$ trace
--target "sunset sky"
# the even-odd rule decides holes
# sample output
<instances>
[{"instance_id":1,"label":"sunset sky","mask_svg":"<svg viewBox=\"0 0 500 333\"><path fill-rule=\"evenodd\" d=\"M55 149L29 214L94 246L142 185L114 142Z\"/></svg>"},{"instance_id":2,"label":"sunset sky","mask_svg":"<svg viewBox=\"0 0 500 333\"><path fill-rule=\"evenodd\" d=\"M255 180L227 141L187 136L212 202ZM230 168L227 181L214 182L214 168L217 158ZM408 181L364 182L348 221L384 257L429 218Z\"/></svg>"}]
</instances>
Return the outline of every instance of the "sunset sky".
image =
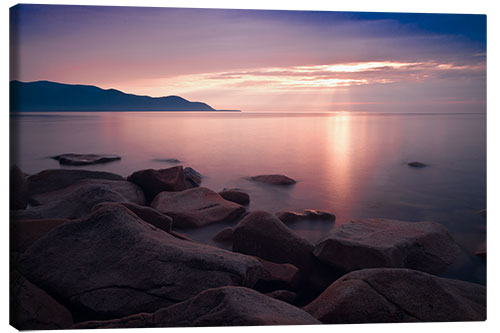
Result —
<instances>
[{"instance_id":1,"label":"sunset sky","mask_svg":"<svg viewBox=\"0 0 500 333\"><path fill-rule=\"evenodd\" d=\"M11 78L23 81L49 80L65 83L91 84L104 88L114 88L130 93L154 96L178 95L193 101L203 101L217 109L241 109L245 111L269 111L316 112L339 111L412 112L486 112L486 16L480 15L410 14L200 9L75 6L19 5L11 9L11 57L18 60L11 68Z\"/></svg>"}]
</instances>

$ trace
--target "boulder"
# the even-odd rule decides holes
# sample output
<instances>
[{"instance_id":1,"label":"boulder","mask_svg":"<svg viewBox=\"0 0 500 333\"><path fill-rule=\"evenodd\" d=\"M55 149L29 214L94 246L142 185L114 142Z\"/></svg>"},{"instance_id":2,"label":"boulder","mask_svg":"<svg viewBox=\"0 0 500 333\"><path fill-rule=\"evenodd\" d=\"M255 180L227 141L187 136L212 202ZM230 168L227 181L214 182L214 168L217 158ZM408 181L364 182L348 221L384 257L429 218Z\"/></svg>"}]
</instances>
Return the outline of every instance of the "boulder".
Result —
<instances>
[{"instance_id":1,"label":"boulder","mask_svg":"<svg viewBox=\"0 0 500 333\"><path fill-rule=\"evenodd\" d=\"M165 169L149 169L137 171L127 177L127 180L136 184L142 188L145 194L147 201L150 202L161 192L166 191L182 191L188 188L184 178L183 166L177 166Z\"/></svg>"},{"instance_id":2,"label":"boulder","mask_svg":"<svg viewBox=\"0 0 500 333\"><path fill-rule=\"evenodd\" d=\"M213 238L214 241L222 243L232 243L233 239L233 232L234 232L233 228L229 227L225 227L216 234Z\"/></svg>"},{"instance_id":3,"label":"boulder","mask_svg":"<svg viewBox=\"0 0 500 333\"><path fill-rule=\"evenodd\" d=\"M173 219L174 227L184 228L199 227L214 223L223 222L228 222L238 219L246 210L244 207L229 201L225 200L217 193L207 188L202 187L198 187L179 192L162 192L156 196L150 206Z\"/></svg>"},{"instance_id":4,"label":"boulder","mask_svg":"<svg viewBox=\"0 0 500 333\"><path fill-rule=\"evenodd\" d=\"M118 318L142 312L153 312L161 308L189 299L206 289L224 286L239 285L251 287L262 277L262 265L255 258L192 242L181 240L145 222L123 206L111 203L102 207L83 219L62 225L51 231L26 250L19 261L19 270L28 279L62 301L82 318L87 320L99 318L104 319Z\"/></svg>"},{"instance_id":5,"label":"boulder","mask_svg":"<svg viewBox=\"0 0 500 333\"><path fill-rule=\"evenodd\" d=\"M28 186L26 178L24 174L16 165L12 165L10 169L10 209L13 210L26 209L28 202Z\"/></svg>"},{"instance_id":6,"label":"boulder","mask_svg":"<svg viewBox=\"0 0 500 333\"><path fill-rule=\"evenodd\" d=\"M108 186L111 190L120 194L128 201L140 205L145 205L146 203L145 196L141 188L135 184L127 181L119 180L93 179L83 179L67 187L53 191L32 195L30 199L30 204L34 206L43 205L50 203L56 202L66 197L79 188L86 185L93 184L100 184Z\"/></svg>"},{"instance_id":7,"label":"boulder","mask_svg":"<svg viewBox=\"0 0 500 333\"><path fill-rule=\"evenodd\" d=\"M276 217L264 211L255 211L246 216L234 229L233 244L233 251L253 255L266 260L278 263L287 263L295 265L302 271L308 271L310 267L313 257L312 253L314 246L291 230L282 222Z\"/></svg>"},{"instance_id":8,"label":"boulder","mask_svg":"<svg viewBox=\"0 0 500 333\"><path fill-rule=\"evenodd\" d=\"M303 310L286 303L259 293L251 289L240 287L222 287L203 291L195 297L187 301L156 311L153 315L142 314L116 320L110 321L83 323L73 326L79 329L83 328L154 327L192 327L225 326L286 325L303 325L320 324L320 322ZM131 322L142 326L130 326Z\"/></svg>"},{"instance_id":9,"label":"boulder","mask_svg":"<svg viewBox=\"0 0 500 333\"><path fill-rule=\"evenodd\" d=\"M346 223L335 229L315 247L314 253L320 260L345 272L366 268L409 268L424 271L430 273L435 273L439 272L454 262L461 251L444 226L433 222L408 222L396 220L380 219L363 219Z\"/></svg>"},{"instance_id":10,"label":"boulder","mask_svg":"<svg viewBox=\"0 0 500 333\"><path fill-rule=\"evenodd\" d=\"M184 175L186 183L189 188L198 187L199 187L202 181L202 175L191 167L186 167L184 170Z\"/></svg>"},{"instance_id":11,"label":"boulder","mask_svg":"<svg viewBox=\"0 0 500 333\"><path fill-rule=\"evenodd\" d=\"M45 292L34 285L16 271L11 271L10 278L10 324L19 330L45 330L68 329L73 325L73 320L70 312Z\"/></svg>"},{"instance_id":12,"label":"boulder","mask_svg":"<svg viewBox=\"0 0 500 333\"><path fill-rule=\"evenodd\" d=\"M101 164L110 162L118 160L121 160L121 157L117 155L107 154L83 154L68 153L54 156L52 158L58 161L62 165L70 165L77 166L86 165Z\"/></svg>"},{"instance_id":13,"label":"boulder","mask_svg":"<svg viewBox=\"0 0 500 333\"><path fill-rule=\"evenodd\" d=\"M261 175L249 177L247 179L254 181L272 185L292 185L296 183L296 181L295 180L284 175L276 174L272 174L268 175Z\"/></svg>"},{"instance_id":14,"label":"boulder","mask_svg":"<svg viewBox=\"0 0 500 333\"><path fill-rule=\"evenodd\" d=\"M291 264L281 264L272 262L256 257L261 263L263 268L263 274L260 281L263 281L283 285L288 288L295 289L298 287L300 280L300 276L299 269L295 266Z\"/></svg>"},{"instance_id":15,"label":"boulder","mask_svg":"<svg viewBox=\"0 0 500 333\"><path fill-rule=\"evenodd\" d=\"M241 205L248 205L250 202L250 198L248 194L236 188L231 188L233 189L225 189L218 193L226 200L231 201Z\"/></svg>"},{"instance_id":16,"label":"boulder","mask_svg":"<svg viewBox=\"0 0 500 333\"><path fill-rule=\"evenodd\" d=\"M122 176L107 172L82 170L51 169L53 170L45 170L33 175L29 176L28 179L29 194L31 195L58 190L69 186L83 179L96 179L119 180L124 180Z\"/></svg>"},{"instance_id":17,"label":"boulder","mask_svg":"<svg viewBox=\"0 0 500 333\"><path fill-rule=\"evenodd\" d=\"M160 229L170 233L172 230L172 225L173 221L170 217L165 215L150 207L146 206L141 206L133 203L127 202L119 202L113 204L117 205L121 205L125 207L135 214L144 221ZM95 205L91 211L98 211L102 206L112 205L112 203L106 202Z\"/></svg>"},{"instance_id":18,"label":"boulder","mask_svg":"<svg viewBox=\"0 0 500 333\"><path fill-rule=\"evenodd\" d=\"M284 211L276 213L276 215L280 220L286 224L289 223L293 223L302 220L307 220L316 221L323 220L329 222L334 223L336 218L335 215L327 212L316 210L304 210L303 214L298 212L292 211Z\"/></svg>"},{"instance_id":19,"label":"boulder","mask_svg":"<svg viewBox=\"0 0 500 333\"><path fill-rule=\"evenodd\" d=\"M294 292L287 290L277 290L272 292L264 294L267 296L290 304L294 302L297 296Z\"/></svg>"},{"instance_id":20,"label":"boulder","mask_svg":"<svg viewBox=\"0 0 500 333\"><path fill-rule=\"evenodd\" d=\"M10 220L10 251L23 252L36 241L51 230L62 224L70 222L70 219L34 219L30 220Z\"/></svg>"},{"instance_id":21,"label":"boulder","mask_svg":"<svg viewBox=\"0 0 500 333\"><path fill-rule=\"evenodd\" d=\"M98 184L87 184L81 186L60 200L42 206L38 206L25 210L11 211L11 218L16 219L58 219L62 218L69 219L74 219L81 218L89 214L94 206L102 202L119 202L126 201L124 197L118 193L113 191L108 185Z\"/></svg>"},{"instance_id":22,"label":"boulder","mask_svg":"<svg viewBox=\"0 0 500 333\"><path fill-rule=\"evenodd\" d=\"M375 323L398 322L417 322L481 321L486 319L486 287L479 285L457 280L442 278L418 271L407 269L365 269L350 273L337 280L316 299L303 309L325 324L344 323Z\"/></svg>"},{"instance_id":23,"label":"boulder","mask_svg":"<svg viewBox=\"0 0 500 333\"><path fill-rule=\"evenodd\" d=\"M422 168L427 166L427 165L421 162L415 161L411 162L410 163L409 161L408 166L416 168Z\"/></svg>"}]
</instances>

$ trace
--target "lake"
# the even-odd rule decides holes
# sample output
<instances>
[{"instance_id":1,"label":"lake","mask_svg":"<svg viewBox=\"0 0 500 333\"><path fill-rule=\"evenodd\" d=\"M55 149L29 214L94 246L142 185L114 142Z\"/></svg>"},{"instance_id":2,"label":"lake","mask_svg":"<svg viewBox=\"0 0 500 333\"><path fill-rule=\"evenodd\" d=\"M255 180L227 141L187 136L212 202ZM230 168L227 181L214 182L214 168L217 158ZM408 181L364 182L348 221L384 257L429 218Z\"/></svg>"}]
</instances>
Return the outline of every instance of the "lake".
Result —
<instances>
[{"instance_id":1,"label":"lake","mask_svg":"<svg viewBox=\"0 0 500 333\"><path fill-rule=\"evenodd\" d=\"M28 113L11 117L14 160L24 172L32 174L48 168L61 168L50 156L66 153L107 153L120 155L122 160L105 164L75 168L110 171L126 176L137 170L148 168L166 168L174 165L154 159L176 158L185 166L192 167L204 176L202 185L217 191L235 186L249 193L251 200L249 210L266 210L273 213L284 210L318 209L333 212L337 216L336 226L356 218L376 217L415 221L430 220L444 224L469 257L469 266L443 274L485 284L486 278L486 264L472 255L486 236L486 218L479 214L479 210L486 208L486 114L402 114L380 113L280 113L118 112L90 112L86 113ZM290 187L274 187L250 182L243 177L279 172L297 180L297 184ZM314 243L334 225L308 221L291 227ZM224 226L217 225L185 233L197 240L211 243L211 237ZM413 160L428 164L427 168L411 168L406 164Z\"/></svg>"}]
</instances>

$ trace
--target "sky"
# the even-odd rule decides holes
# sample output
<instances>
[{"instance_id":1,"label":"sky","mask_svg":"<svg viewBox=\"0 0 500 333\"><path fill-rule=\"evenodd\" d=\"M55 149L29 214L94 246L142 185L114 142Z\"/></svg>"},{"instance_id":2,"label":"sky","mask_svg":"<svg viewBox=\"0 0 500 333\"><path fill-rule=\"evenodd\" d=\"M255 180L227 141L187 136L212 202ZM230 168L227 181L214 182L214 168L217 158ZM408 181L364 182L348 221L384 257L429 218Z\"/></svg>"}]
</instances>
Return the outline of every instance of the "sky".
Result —
<instances>
[{"instance_id":1,"label":"sky","mask_svg":"<svg viewBox=\"0 0 500 333\"><path fill-rule=\"evenodd\" d=\"M11 79L26 81L48 80L65 83L95 85L105 89L113 88L129 93L153 96L178 95L193 101L202 101L217 109L239 109L246 111L307 112L350 111L383 112L467 112L484 113L486 109L486 15L287 11L81 6L19 5L12 8L10 21Z\"/></svg>"}]
</instances>

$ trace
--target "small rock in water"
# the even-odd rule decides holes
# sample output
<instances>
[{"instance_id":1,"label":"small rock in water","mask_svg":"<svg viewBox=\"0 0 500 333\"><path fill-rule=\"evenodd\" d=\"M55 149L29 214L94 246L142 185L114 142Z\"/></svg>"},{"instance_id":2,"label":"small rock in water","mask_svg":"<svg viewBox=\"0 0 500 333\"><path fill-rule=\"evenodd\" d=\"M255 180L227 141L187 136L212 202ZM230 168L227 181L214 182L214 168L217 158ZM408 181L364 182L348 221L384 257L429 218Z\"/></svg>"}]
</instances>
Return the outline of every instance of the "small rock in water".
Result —
<instances>
[{"instance_id":1,"label":"small rock in water","mask_svg":"<svg viewBox=\"0 0 500 333\"><path fill-rule=\"evenodd\" d=\"M422 168L427 166L427 165L421 162L415 161L411 162L410 163L409 161L408 166L418 168Z\"/></svg>"},{"instance_id":2,"label":"small rock in water","mask_svg":"<svg viewBox=\"0 0 500 333\"><path fill-rule=\"evenodd\" d=\"M224 188L223 191L219 192L219 196L220 194L224 199L237 203L241 205L248 205L250 201L250 198L248 194L244 192L239 189L235 188L228 189Z\"/></svg>"},{"instance_id":3,"label":"small rock in water","mask_svg":"<svg viewBox=\"0 0 500 333\"><path fill-rule=\"evenodd\" d=\"M272 185L292 185L296 183L296 181L295 180L284 175L278 174L271 174L267 175L261 175L249 177L246 179Z\"/></svg>"},{"instance_id":4,"label":"small rock in water","mask_svg":"<svg viewBox=\"0 0 500 333\"><path fill-rule=\"evenodd\" d=\"M177 159L173 158L168 158L166 159L154 159L152 160L158 162L175 163L181 163L181 161Z\"/></svg>"},{"instance_id":5,"label":"small rock in water","mask_svg":"<svg viewBox=\"0 0 500 333\"><path fill-rule=\"evenodd\" d=\"M335 215L327 212L315 210L306 210L302 213L291 211L285 211L276 213L276 215L282 222L287 223L291 223L306 219L311 220L323 220L334 223L336 218Z\"/></svg>"},{"instance_id":6,"label":"small rock in water","mask_svg":"<svg viewBox=\"0 0 500 333\"><path fill-rule=\"evenodd\" d=\"M121 157L117 155L105 154L81 154L68 153L59 155L51 157L57 161L58 160L60 164L65 165L75 165L73 166L98 164L107 163L112 161L121 160Z\"/></svg>"}]
</instances>

